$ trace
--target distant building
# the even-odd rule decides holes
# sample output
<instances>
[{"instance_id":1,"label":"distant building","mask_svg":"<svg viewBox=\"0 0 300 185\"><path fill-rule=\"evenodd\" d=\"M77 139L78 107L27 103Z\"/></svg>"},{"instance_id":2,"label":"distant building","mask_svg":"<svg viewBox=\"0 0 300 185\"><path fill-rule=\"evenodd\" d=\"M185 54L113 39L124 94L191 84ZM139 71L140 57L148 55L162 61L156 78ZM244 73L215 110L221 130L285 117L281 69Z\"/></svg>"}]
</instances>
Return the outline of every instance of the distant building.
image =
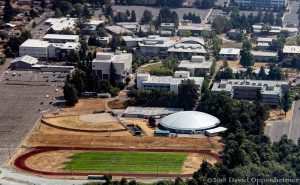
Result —
<instances>
[{"instance_id":1,"label":"distant building","mask_svg":"<svg viewBox=\"0 0 300 185\"><path fill-rule=\"evenodd\" d=\"M71 35L55 34L46 34L43 38L44 41L47 41L51 43L58 43L75 42L79 42L79 35Z\"/></svg>"},{"instance_id":2,"label":"distant building","mask_svg":"<svg viewBox=\"0 0 300 185\"><path fill-rule=\"evenodd\" d=\"M110 34L115 35L133 35L133 32L119 25L115 25L111 26L105 26L105 28Z\"/></svg>"},{"instance_id":3,"label":"distant building","mask_svg":"<svg viewBox=\"0 0 300 185\"><path fill-rule=\"evenodd\" d=\"M96 58L92 61L92 69L94 73L95 74L103 80L109 80L111 63L112 64L116 71L116 75L118 76L118 80L123 81L124 81L126 77L131 70L132 66L132 54L126 53L122 53L118 51L119 52L111 53L97 52Z\"/></svg>"},{"instance_id":4,"label":"distant building","mask_svg":"<svg viewBox=\"0 0 300 185\"><path fill-rule=\"evenodd\" d=\"M135 33L139 31L140 25L136 22L119 22L115 24L121 26L124 28L128 30L130 30L130 31Z\"/></svg>"},{"instance_id":5,"label":"distant building","mask_svg":"<svg viewBox=\"0 0 300 185\"><path fill-rule=\"evenodd\" d=\"M284 92L289 89L289 85L288 82L282 81L277 81L255 80L247 80L233 79L229 79L227 80L222 80L219 82L215 82L212 89L212 92L226 92L230 94L232 98L239 99L256 100L257 96L257 92L260 91L262 96L262 101L266 104L271 106L275 106L279 105Z\"/></svg>"},{"instance_id":6,"label":"distant building","mask_svg":"<svg viewBox=\"0 0 300 185\"><path fill-rule=\"evenodd\" d=\"M204 24L206 25L201 24L197 24L193 23L190 21L183 21L179 23L178 29L178 33L183 32L190 32L192 36L200 36L202 31L205 30L211 30L211 25L209 24Z\"/></svg>"},{"instance_id":7,"label":"distant building","mask_svg":"<svg viewBox=\"0 0 300 185\"><path fill-rule=\"evenodd\" d=\"M205 46L205 43L203 39L202 38L194 37L184 37L173 45L167 50L170 56L173 56L179 58L190 58L191 56L202 55L202 56L206 55L207 52L204 46Z\"/></svg>"},{"instance_id":8,"label":"distant building","mask_svg":"<svg viewBox=\"0 0 300 185\"><path fill-rule=\"evenodd\" d=\"M288 56L291 56L300 54L300 46L294 46L296 45L292 46L286 46L288 45L284 46L283 51L284 54Z\"/></svg>"},{"instance_id":9,"label":"distant building","mask_svg":"<svg viewBox=\"0 0 300 185\"><path fill-rule=\"evenodd\" d=\"M205 74L209 74L211 73L211 69L213 64L213 62L209 61L205 61L205 57L203 56L192 56L191 60L190 61L186 60L181 61L178 67L178 70L185 71L189 71L191 76L202 76Z\"/></svg>"},{"instance_id":10,"label":"distant building","mask_svg":"<svg viewBox=\"0 0 300 185\"><path fill-rule=\"evenodd\" d=\"M259 51L250 51L253 56L254 60L260 62L269 62L273 59L275 58L276 59L278 55L277 52L273 52Z\"/></svg>"},{"instance_id":11,"label":"distant building","mask_svg":"<svg viewBox=\"0 0 300 185\"><path fill-rule=\"evenodd\" d=\"M139 50L140 54L144 56L158 56L167 57L168 55L168 49L176 43L176 41L168 39L169 38L162 37L155 35L151 35L153 36L148 36L147 38L143 38L141 42L138 42Z\"/></svg>"},{"instance_id":12,"label":"distant building","mask_svg":"<svg viewBox=\"0 0 300 185\"><path fill-rule=\"evenodd\" d=\"M287 27L271 26L266 26L268 29L263 32L263 26L261 25L252 25L253 31L254 33L258 35L263 33L269 35L277 35L281 33L282 31L286 31L288 33L289 37L292 37L297 35L299 30L298 29L298 28Z\"/></svg>"},{"instance_id":13,"label":"distant building","mask_svg":"<svg viewBox=\"0 0 300 185\"><path fill-rule=\"evenodd\" d=\"M173 23L161 23L160 26L161 30L174 31L175 29L175 24Z\"/></svg>"},{"instance_id":14,"label":"distant building","mask_svg":"<svg viewBox=\"0 0 300 185\"><path fill-rule=\"evenodd\" d=\"M137 88L141 90L145 90L162 89L170 91L176 93L174 94L178 94L179 87L183 80L185 80L190 79L195 81L195 83L198 87L198 91L201 92L201 90L204 79L203 77L190 77L189 72L187 71L176 71L174 77L170 76L152 76L149 74L137 74Z\"/></svg>"},{"instance_id":15,"label":"distant building","mask_svg":"<svg viewBox=\"0 0 300 185\"><path fill-rule=\"evenodd\" d=\"M50 25L50 28L47 30L50 30L55 33L58 33L66 29L68 29L73 30L76 26L77 18L73 18L65 17L63 18L50 18L45 21L46 26L47 25Z\"/></svg>"},{"instance_id":16,"label":"distant building","mask_svg":"<svg viewBox=\"0 0 300 185\"><path fill-rule=\"evenodd\" d=\"M256 49L261 50L269 50L269 49L271 45L273 40L277 40L277 38L263 37L258 37L257 40L256 45Z\"/></svg>"},{"instance_id":17,"label":"distant building","mask_svg":"<svg viewBox=\"0 0 300 185\"><path fill-rule=\"evenodd\" d=\"M246 7L262 7L267 8L272 7L283 8L287 6L287 0L234 0L235 3L241 6Z\"/></svg>"},{"instance_id":18,"label":"distant building","mask_svg":"<svg viewBox=\"0 0 300 185\"><path fill-rule=\"evenodd\" d=\"M10 68L15 69L31 69L33 65L37 64L38 63L38 59L27 55L21 57L19 57L12 60L10 64Z\"/></svg>"},{"instance_id":19,"label":"distant building","mask_svg":"<svg viewBox=\"0 0 300 185\"><path fill-rule=\"evenodd\" d=\"M235 48L222 48L219 53L219 57L224 60L238 60L240 56L240 51L242 50Z\"/></svg>"}]
</instances>

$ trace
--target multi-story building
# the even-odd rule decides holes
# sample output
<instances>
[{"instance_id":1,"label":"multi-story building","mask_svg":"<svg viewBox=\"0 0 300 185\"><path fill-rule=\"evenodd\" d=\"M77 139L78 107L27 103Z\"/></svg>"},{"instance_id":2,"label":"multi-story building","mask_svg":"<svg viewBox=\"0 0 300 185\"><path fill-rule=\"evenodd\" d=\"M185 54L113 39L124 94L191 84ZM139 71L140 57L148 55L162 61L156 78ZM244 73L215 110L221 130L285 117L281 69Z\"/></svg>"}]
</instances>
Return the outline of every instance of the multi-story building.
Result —
<instances>
[{"instance_id":1,"label":"multi-story building","mask_svg":"<svg viewBox=\"0 0 300 185\"><path fill-rule=\"evenodd\" d=\"M213 62L209 61L205 61L205 57L203 56L192 56L191 60L185 60L181 61L178 67L178 70L185 71L189 71L191 76L202 76L205 74L209 74L211 73L211 69L213 64Z\"/></svg>"},{"instance_id":2,"label":"multi-story building","mask_svg":"<svg viewBox=\"0 0 300 185\"><path fill-rule=\"evenodd\" d=\"M110 69L112 64L116 71L117 79L118 80L123 82L130 72L132 65L132 54L130 53L123 53L119 51L118 51L114 53L97 52L96 57L92 62L92 69L95 75L96 74L100 79L105 80L109 80L110 73Z\"/></svg>"},{"instance_id":3,"label":"multi-story building","mask_svg":"<svg viewBox=\"0 0 300 185\"><path fill-rule=\"evenodd\" d=\"M236 48L222 48L219 53L219 57L224 60L235 60L239 59L240 55L240 49Z\"/></svg>"},{"instance_id":4,"label":"multi-story building","mask_svg":"<svg viewBox=\"0 0 300 185\"><path fill-rule=\"evenodd\" d=\"M55 34L46 34L43 38L44 41L47 41L51 43L58 43L75 42L79 42L79 35L71 35Z\"/></svg>"},{"instance_id":5,"label":"multi-story building","mask_svg":"<svg viewBox=\"0 0 300 185\"><path fill-rule=\"evenodd\" d=\"M76 27L76 23L78 19L76 18L62 17L64 18L50 18L45 21L45 25L50 25L49 31L50 30L55 33L58 33L66 29L68 29L72 30Z\"/></svg>"},{"instance_id":6,"label":"multi-story building","mask_svg":"<svg viewBox=\"0 0 300 185\"><path fill-rule=\"evenodd\" d=\"M176 93L174 94L178 94L180 84L181 84L183 80L188 80L186 79L194 80L196 85L198 86L198 91L201 92L201 90L204 79L203 77L190 77L190 75L188 71L176 71L174 77L170 76L152 76L149 74L137 74L137 88L141 90L147 90L162 89L170 91Z\"/></svg>"},{"instance_id":7,"label":"multi-story building","mask_svg":"<svg viewBox=\"0 0 300 185\"><path fill-rule=\"evenodd\" d=\"M277 81L255 80L251 80L233 79L230 79L226 80L222 80L219 82L215 82L212 89L212 92L222 92L224 91L229 93L233 98L238 99L256 100L259 91L261 94L263 103L264 103L271 106L276 106L280 104L280 101L284 93L289 89L289 85L288 82L282 81Z\"/></svg>"},{"instance_id":8,"label":"multi-story building","mask_svg":"<svg viewBox=\"0 0 300 185\"><path fill-rule=\"evenodd\" d=\"M21 56L28 55L37 58L42 59L46 59L63 58L68 55L67 54L73 50L74 51L78 51L80 48L80 43L78 42L55 43L49 43L51 42L35 39L27 39L19 48L19 55Z\"/></svg>"},{"instance_id":9,"label":"multi-story building","mask_svg":"<svg viewBox=\"0 0 300 185\"><path fill-rule=\"evenodd\" d=\"M287 4L287 0L234 0L235 3L242 6L246 6L259 7L285 7Z\"/></svg>"}]
</instances>

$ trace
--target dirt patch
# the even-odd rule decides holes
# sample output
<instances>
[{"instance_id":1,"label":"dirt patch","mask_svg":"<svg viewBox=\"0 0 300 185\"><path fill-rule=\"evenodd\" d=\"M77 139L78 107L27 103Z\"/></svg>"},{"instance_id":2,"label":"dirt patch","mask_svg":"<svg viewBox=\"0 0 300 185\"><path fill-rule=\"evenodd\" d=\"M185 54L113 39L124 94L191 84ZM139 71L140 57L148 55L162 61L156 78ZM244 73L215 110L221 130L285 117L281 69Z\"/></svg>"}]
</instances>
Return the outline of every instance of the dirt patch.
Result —
<instances>
[{"instance_id":1,"label":"dirt patch","mask_svg":"<svg viewBox=\"0 0 300 185\"><path fill-rule=\"evenodd\" d=\"M160 137L152 137L148 136L144 137L139 137L133 136L127 131L122 132L100 133L93 133L75 132L62 130L50 127L42 124L38 127L34 129L30 135L25 139L24 145L32 147L41 146L69 146L73 147L77 146L82 147L115 147L158 148L181 149L195 149L199 150L202 149L212 150L216 153L220 152L224 145L220 142L218 137L209 138L196 138L180 137L176 138Z\"/></svg>"},{"instance_id":2,"label":"dirt patch","mask_svg":"<svg viewBox=\"0 0 300 185\"><path fill-rule=\"evenodd\" d=\"M92 114L80 115L79 118L81 121L91 123L98 123L113 122L118 120L110 114L108 113L102 113L100 114Z\"/></svg>"},{"instance_id":3,"label":"dirt patch","mask_svg":"<svg viewBox=\"0 0 300 185\"><path fill-rule=\"evenodd\" d=\"M229 67L234 68L243 68L243 67L239 62L239 60L227 60L228 64ZM255 62L254 66L251 67L255 70L256 69L260 69L261 66L264 66L265 68L269 68L267 67L271 64L267 63L259 62ZM217 63L218 66L222 66L224 62L223 60L219 60Z\"/></svg>"},{"instance_id":4,"label":"dirt patch","mask_svg":"<svg viewBox=\"0 0 300 185\"><path fill-rule=\"evenodd\" d=\"M70 161L70 157L77 153L80 153L80 151L73 151L71 152L67 150L60 150L56 151L53 151L41 153L34 155L27 159L25 163L27 166L33 169L37 169L41 171L54 172L62 172L66 171L64 170L65 164L63 163Z\"/></svg>"},{"instance_id":5,"label":"dirt patch","mask_svg":"<svg viewBox=\"0 0 300 185\"><path fill-rule=\"evenodd\" d=\"M291 109L286 113L286 117L285 114L285 112L283 110L279 109L273 109L270 111L270 115L268 120L266 121L276 121L280 120L288 122L290 121L293 115L294 106L294 102L293 101Z\"/></svg>"},{"instance_id":6,"label":"dirt patch","mask_svg":"<svg viewBox=\"0 0 300 185\"><path fill-rule=\"evenodd\" d=\"M125 109L127 108L126 101L122 100L113 100L109 102L108 103L108 107L111 109Z\"/></svg>"},{"instance_id":7,"label":"dirt patch","mask_svg":"<svg viewBox=\"0 0 300 185\"><path fill-rule=\"evenodd\" d=\"M104 114L92 114L76 116L64 116L47 118L43 118L44 121L52 125L61 127L66 128L82 130L113 130L124 129L124 127L118 122L116 118L113 118L110 114L106 113L102 113ZM90 122L85 122L85 121L89 121Z\"/></svg>"},{"instance_id":8,"label":"dirt patch","mask_svg":"<svg viewBox=\"0 0 300 185\"><path fill-rule=\"evenodd\" d=\"M94 112L92 111L99 110L107 110L107 102L113 100L110 98L101 99L99 98L90 98L88 99L79 99L78 103L75 106L71 107L65 107L60 110L60 112L56 113L49 114L44 116L45 117L61 116L61 115L65 116L66 115L73 115L90 114Z\"/></svg>"},{"instance_id":9,"label":"dirt patch","mask_svg":"<svg viewBox=\"0 0 300 185\"><path fill-rule=\"evenodd\" d=\"M193 153L188 155L186 160L185 160L181 170L182 175L183 174L191 174L198 170L203 160L205 160L210 163L213 164L217 162L218 161L214 158L210 156L202 154Z\"/></svg>"}]
</instances>

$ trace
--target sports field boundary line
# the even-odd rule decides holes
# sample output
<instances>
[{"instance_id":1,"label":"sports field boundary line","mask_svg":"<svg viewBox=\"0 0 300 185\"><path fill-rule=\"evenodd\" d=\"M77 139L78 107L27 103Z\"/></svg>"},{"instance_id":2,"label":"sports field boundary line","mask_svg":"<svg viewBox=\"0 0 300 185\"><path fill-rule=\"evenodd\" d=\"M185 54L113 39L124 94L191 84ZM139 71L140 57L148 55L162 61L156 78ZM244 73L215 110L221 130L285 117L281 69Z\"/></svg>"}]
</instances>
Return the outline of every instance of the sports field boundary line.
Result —
<instances>
[{"instance_id":1,"label":"sports field boundary line","mask_svg":"<svg viewBox=\"0 0 300 185\"><path fill-rule=\"evenodd\" d=\"M203 150L181 149L163 149L155 148L157 149L135 148L119 148L97 147L93 148L87 147L35 147L33 150L19 156L13 161L13 165L18 169L22 171L38 175L53 176L77 176L100 175L108 175L124 177L183 177L185 178L192 177L193 174L170 174L136 173L114 173L92 172L53 172L43 171L31 168L26 165L26 160L34 155L46 152L56 151L60 150L79 151L120 151L153 152L174 152L193 153L204 154L214 158L219 162L221 162L221 158L220 155L211 152L211 150Z\"/></svg>"}]
</instances>

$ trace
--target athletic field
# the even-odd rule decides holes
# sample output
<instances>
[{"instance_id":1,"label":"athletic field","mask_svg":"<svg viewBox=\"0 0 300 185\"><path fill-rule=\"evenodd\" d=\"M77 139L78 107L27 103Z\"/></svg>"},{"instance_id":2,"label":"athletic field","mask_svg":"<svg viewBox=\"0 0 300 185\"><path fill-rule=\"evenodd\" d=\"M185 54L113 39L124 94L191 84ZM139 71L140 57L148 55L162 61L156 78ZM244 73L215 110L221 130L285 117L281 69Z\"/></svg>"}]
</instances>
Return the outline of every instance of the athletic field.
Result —
<instances>
[{"instance_id":1,"label":"athletic field","mask_svg":"<svg viewBox=\"0 0 300 185\"><path fill-rule=\"evenodd\" d=\"M128 151L89 151L75 154L72 156L70 161L65 163L65 170L71 172L95 172L118 173L151 173L156 174L162 173L166 174L173 173L180 174L182 166L188 155L188 153L162 152L150 152Z\"/></svg>"}]
</instances>

